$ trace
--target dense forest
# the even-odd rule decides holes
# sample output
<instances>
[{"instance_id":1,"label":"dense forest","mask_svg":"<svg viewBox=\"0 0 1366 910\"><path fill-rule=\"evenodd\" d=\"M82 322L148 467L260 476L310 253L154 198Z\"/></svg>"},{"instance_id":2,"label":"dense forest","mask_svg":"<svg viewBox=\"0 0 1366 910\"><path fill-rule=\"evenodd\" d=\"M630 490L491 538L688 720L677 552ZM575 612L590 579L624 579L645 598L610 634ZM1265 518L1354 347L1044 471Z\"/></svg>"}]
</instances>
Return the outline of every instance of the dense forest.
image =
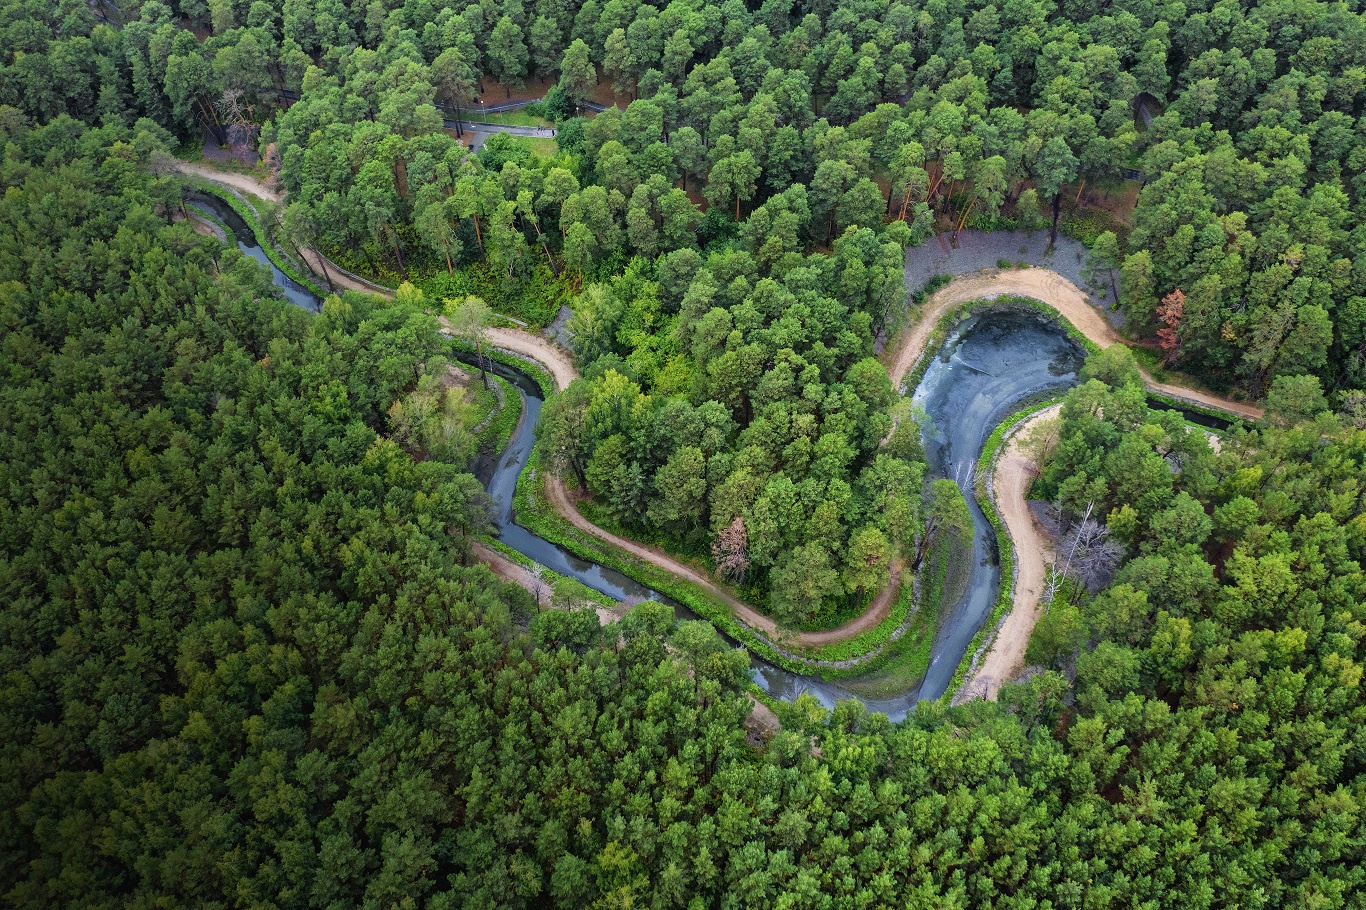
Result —
<instances>
[{"instance_id":1,"label":"dense forest","mask_svg":"<svg viewBox=\"0 0 1366 910\"><path fill-rule=\"evenodd\" d=\"M820 2L320 0L0 0L0 895L12 907L1102 907L1361 907L1366 899L1366 518L1366 181L1366 22L1354 4L1285 0ZM606 521L709 560L784 623L820 623L885 583L893 559L912 557L936 519L917 426L874 355L876 338L906 317L902 249L965 226L1068 229L1089 241L1092 271L1113 273L1129 331L1173 365L1266 401L1267 419L1211 440L1173 412L1149 409L1136 363L1119 347L1092 358L1066 401L1033 494L1057 506L1078 568L1060 578L1029 646L1030 672L993 702L925 703L898 725L849 701L827 711L808 695L779 708L781 730L750 738L749 658L704 624L647 601L604 629L591 609L549 610L472 559L489 526L488 497L467 469L478 442L446 380L452 351L433 312L356 293L328 297L316 316L286 304L257 263L193 229L174 159L207 141L256 154L287 199L270 226L288 248L314 248L381 282L409 278L434 301L480 292L502 311L544 324L565 299L582 378L546 402L541 448ZM472 155L442 120L531 87L556 131L554 150L494 137ZM1127 218L1087 220L1074 205L1088 183L1121 187L1144 183Z\"/></svg>"},{"instance_id":2,"label":"dense forest","mask_svg":"<svg viewBox=\"0 0 1366 910\"><path fill-rule=\"evenodd\" d=\"M891 496L920 470L913 451L877 452L893 398L869 360L876 335L902 312L901 248L962 227L1057 226L1088 183L1124 190L1126 176L1144 180L1132 214L1062 221L1092 245L1090 269L1127 319L1128 332L1153 343L1163 363L1260 399L1279 377L1315 376L1326 391L1366 386L1366 119L1366 26L1348 7L1323 3L948 3L643 3L632 0L446 5L424 0L127 3L126 7L10 2L12 21L1 40L0 100L39 122L66 114L104 121L146 116L190 141L206 135L255 150L289 199L281 234L378 280L414 279L433 300L479 292L501 311L545 324L561 302L575 296L574 346L589 378L555 408L560 470L594 494L604 520L712 563L726 562L750 599L785 624L822 626L878 590L922 524L920 496ZM558 125L552 152L497 137L469 156L448 119L531 83L546 95L534 108ZM621 103L587 118L583 104L596 97Z\"/></svg>"},{"instance_id":3,"label":"dense forest","mask_svg":"<svg viewBox=\"0 0 1366 910\"><path fill-rule=\"evenodd\" d=\"M603 636L590 611L533 615L530 597L461 564L483 495L470 476L436 460L416 462L385 437L385 409L440 352L432 318L348 295L312 318L274 298L256 265L175 223L176 189L149 174L162 143L153 130L61 125L8 133L0 210L0 348L4 349L3 622L3 881L13 906L240 905L621 906L1358 906L1362 895L1365 782L1360 481L1366 436L1323 410L1325 400L1286 389L1274 425L1233 436L1215 454L1199 435L1144 406L1130 364L1109 356L1069 398L1057 451L1044 478L1068 509L1099 502L1136 555L1110 590L1054 618L1038 646L1059 669L1005 691L1002 703L923 709L897 727L849 702L830 714L804 699L785 715L786 728L757 752L741 733L745 660L700 622L674 627L669 610L643 605Z\"/></svg>"},{"instance_id":4,"label":"dense forest","mask_svg":"<svg viewBox=\"0 0 1366 910\"><path fill-rule=\"evenodd\" d=\"M1044 223L1075 186L1141 172L1147 183L1121 236L1095 236L1097 265L1122 273L1120 304L1137 332L1169 330L1175 362L1259 396L1277 375L1318 374L1326 388L1366 384L1365 137L1360 118L1366 94L1366 28L1351 4L1315 2L1007 2L698 3L694 0L470 3L382 0L185 0L87 4L79 0L7 0L0 36L0 101L42 122L64 114L101 122L147 116L185 138L208 132L258 146L292 196L296 232L378 275L427 274L472 263L515 286L553 282L553 273L616 275L630 256L656 257L739 233L731 249L754 260L748 271L789 271L793 256L865 228L900 244L918 242L939 225ZM559 121L558 152L546 159L521 150L466 159L441 119L471 106L489 81L550 86L543 113ZM625 105L587 120L571 115L609 83ZM875 324L891 301L875 286L868 290ZM1181 306L1161 305L1176 290Z\"/></svg>"}]
</instances>

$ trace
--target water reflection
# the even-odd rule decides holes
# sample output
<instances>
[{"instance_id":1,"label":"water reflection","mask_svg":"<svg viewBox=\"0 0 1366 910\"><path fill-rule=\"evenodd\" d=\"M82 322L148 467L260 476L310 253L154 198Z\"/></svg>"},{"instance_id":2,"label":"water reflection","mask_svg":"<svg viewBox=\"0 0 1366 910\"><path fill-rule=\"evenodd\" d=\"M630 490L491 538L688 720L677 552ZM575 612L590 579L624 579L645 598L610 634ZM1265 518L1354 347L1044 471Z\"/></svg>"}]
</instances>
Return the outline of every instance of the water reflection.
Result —
<instances>
[{"instance_id":1,"label":"water reflection","mask_svg":"<svg viewBox=\"0 0 1366 910\"><path fill-rule=\"evenodd\" d=\"M818 678L792 673L751 656L751 677L764 691L788 702L808 693L828 709L843 699L857 698L870 710L884 713L894 720L902 720L918 701L943 695L968 645L995 602L999 576L994 536L972 493L973 469L986 439L999 421L1033 395L1073 384L1084 355L1056 324L1037 313L1005 310L980 313L960 325L945 342L913 396L932 419L924 440L932 476L951 477L965 491L974 524L974 567L965 594L940 622L927 675L918 688L882 699L857 696L847 687ZM539 387L522 372L494 362L491 370L514 385L522 399L523 417L504 452L475 466L490 496L499 540L539 563L612 598L625 601L656 600L671 605L682 620L697 617L678 603L618 572L579 557L517 525L514 504L517 479L529 459L543 402ZM318 299L272 265L249 228L227 205L211 197L196 197L190 205L221 220L234 231L239 249L270 269L274 282L291 302L315 312L321 308ZM456 353L456 358L471 363L474 358Z\"/></svg>"},{"instance_id":2,"label":"water reflection","mask_svg":"<svg viewBox=\"0 0 1366 910\"><path fill-rule=\"evenodd\" d=\"M981 313L960 324L946 341L912 397L930 417L924 440L931 478L950 477L965 494L973 524L973 565L964 595L939 619L930 666L917 695L919 699L935 699L944 694L967 648L996 602L1001 574L993 529L977 504L973 489L976 464L986 440L999 422L1034 396L1074 384L1085 354L1053 321L1036 312L1006 309Z\"/></svg>"},{"instance_id":3,"label":"water reflection","mask_svg":"<svg viewBox=\"0 0 1366 910\"><path fill-rule=\"evenodd\" d=\"M290 278L274 265L258 242L253 231L230 206L221 200L207 194L195 193L188 198L186 205L202 214L210 215L227 226L231 230L239 250L269 269L274 284L279 288L290 303L312 312L319 312L321 308L320 300L310 291Z\"/></svg>"}]
</instances>

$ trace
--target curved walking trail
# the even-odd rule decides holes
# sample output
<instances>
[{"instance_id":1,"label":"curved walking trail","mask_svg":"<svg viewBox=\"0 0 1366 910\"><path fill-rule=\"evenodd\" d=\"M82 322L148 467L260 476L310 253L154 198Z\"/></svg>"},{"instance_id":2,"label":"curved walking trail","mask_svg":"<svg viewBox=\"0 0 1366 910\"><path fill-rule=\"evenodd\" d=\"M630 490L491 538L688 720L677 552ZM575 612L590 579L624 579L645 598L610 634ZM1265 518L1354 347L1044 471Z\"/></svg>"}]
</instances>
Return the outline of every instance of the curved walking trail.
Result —
<instances>
[{"instance_id":1,"label":"curved walking trail","mask_svg":"<svg viewBox=\"0 0 1366 910\"><path fill-rule=\"evenodd\" d=\"M1061 404L1055 404L1038 412L1014 428L1010 439L991 470L990 482L997 511L1013 544L1016 571L1011 608L995 633L985 657L964 682L954 700L955 704L978 697L995 700L1001 685L1009 681L1024 666L1024 656L1032 630L1041 617L1042 595L1047 577L1047 563L1052 561L1052 543L1039 527L1028 505L1028 489L1039 468L1023 447L1032 428L1060 414Z\"/></svg>"},{"instance_id":2,"label":"curved walking trail","mask_svg":"<svg viewBox=\"0 0 1366 910\"><path fill-rule=\"evenodd\" d=\"M869 608L857 617L833 629L793 634L780 630L774 621L737 598L703 574L656 549L612 533L592 523L578 509L566 485L559 476L549 472L546 479L546 492L552 508L576 528L612 544L638 558L696 585L731 608L742 622L774 640L807 648L844 641L875 627L890 614L900 589L900 565L895 566L890 581L878 594ZM559 388L563 389L579 375L563 351L542 337L520 330L501 328L489 330L490 341L498 347L539 362L550 370Z\"/></svg>"},{"instance_id":3,"label":"curved walking trail","mask_svg":"<svg viewBox=\"0 0 1366 910\"><path fill-rule=\"evenodd\" d=\"M1046 268L987 270L955 279L928 298L914 324L903 332L888 369L893 386L898 388L923 352L942 315L964 302L1006 295L1035 298L1056 309L1090 340L1103 348L1121 342L1101 313L1091 305L1086 294L1065 278ZM894 564L890 580L861 615L831 630L781 634L772 619L757 611L701 573L658 550L608 532L583 517L563 481L552 473L547 478L547 495L553 508L575 527L700 587L732 609L739 620L775 641L810 648L844 641L876 627L891 613L900 590L902 567ZM1001 482L1019 485L1003 491L999 508L1015 547L1020 574L1014 604L975 679L988 681L992 698L1004 677L1018 664L1036 619L1042 582L1028 583L1036 571L1041 580L1046 540L1039 535L1023 499L1028 486L1027 471L1006 454L1000 464ZM544 365L561 390L579 376L569 356L546 338L515 328L490 328L487 337L492 345ZM1262 415L1261 409L1197 390L1158 382L1142 370L1149 387L1165 395L1255 419ZM177 160L180 171L277 202L283 197L254 177ZM343 273L331 278L336 286L374 294L377 289L349 281ZM307 250L304 256L315 273L322 275L321 264ZM498 566L511 573L511 562L503 559Z\"/></svg>"},{"instance_id":4,"label":"curved walking trail","mask_svg":"<svg viewBox=\"0 0 1366 910\"><path fill-rule=\"evenodd\" d=\"M281 202L284 198L282 194L272 189L259 179L249 175L218 169L204 164L176 159L175 166L181 173L224 186L238 192L256 196L272 202ZM297 251L314 275L327 281L334 290L349 290L391 298L393 293L353 279L333 263L312 249L301 249Z\"/></svg>"},{"instance_id":5,"label":"curved walking trail","mask_svg":"<svg viewBox=\"0 0 1366 910\"><path fill-rule=\"evenodd\" d=\"M1056 310L1091 341L1103 348L1122 342L1101 312L1090 303L1086 294L1070 281L1050 270L1041 268L1003 270L990 269L956 278L927 298L914 325L902 333L902 341L887 367L894 388L898 388L919 358L943 315L960 304L1005 295L1017 295L1039 300ZM1139 368L1149 389L1173 398L1255 419L1262 417L1262 408L1182 386L1158 382L1144 369Z\"/></svg>"}]
</instances>

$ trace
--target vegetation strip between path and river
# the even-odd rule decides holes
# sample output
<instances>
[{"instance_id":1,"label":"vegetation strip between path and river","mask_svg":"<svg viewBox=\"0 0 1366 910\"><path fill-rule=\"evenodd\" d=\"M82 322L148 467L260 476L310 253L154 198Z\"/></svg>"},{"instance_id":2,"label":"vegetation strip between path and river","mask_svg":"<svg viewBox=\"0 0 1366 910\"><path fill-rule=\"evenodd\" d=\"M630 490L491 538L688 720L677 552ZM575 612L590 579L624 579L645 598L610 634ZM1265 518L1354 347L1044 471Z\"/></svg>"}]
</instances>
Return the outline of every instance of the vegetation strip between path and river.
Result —
<instances>
[{"instance_id":1,"label":"vegetation strip between path and river","mask_svg":"<svg viewBox=\"0 0 1366 910\"><path fill-rule=\"evenodd\" d=\"M786 634L770 619L694 569L657 550L616 535L589 521L576 507L561 478L551 475L545 479L545 498L557 515L575 528L695 588L731 611L738 623L722 623L724 632L735 635L768 659L797 672L817 672L832 679L872 668L883 646L903 630L904 618L896 610L901 579L898 571L862 614L834 629ZM1016 269L991 269L955 278L929 296L885 358L894 388L922 372L928 355L942 339L942 334L969 311L956 309L975 302L990 303L993 298L1018 297L1042 303L1064 329L1081 336L1096 350L1122 342L1102 315L1075 284L1047 269L1031 267ZM486 331L490 345L543 366L560 391L579 376L568 354L546 339L519 329L495 327ZM1244 418L1260 418L1262 409L1195 389L1159 382L1144 370L1143 378L1153 392L1183 404L1187 403ZM177 162L182 173L277 202L280 195L250 176L218 171L197 163ZM968 673L968 663L999 619L1006 598L999 598L1000 605L980 630L958 667L949 691L954 691ZM831 660L813 656L834 645L845 644L869 635L870 650ZM391 298L395 295L347 281L341 270L327 271L334 285ZM305 255L311 269L320 276L330 263ZM896 616L895 628L883 630L882 625ZM792 647L815 652L812 657L788 649ZM717 623L716 611L706 610L707 618ZM259 215L251 227L260 229Z\"/></svg>"}]
</instances>

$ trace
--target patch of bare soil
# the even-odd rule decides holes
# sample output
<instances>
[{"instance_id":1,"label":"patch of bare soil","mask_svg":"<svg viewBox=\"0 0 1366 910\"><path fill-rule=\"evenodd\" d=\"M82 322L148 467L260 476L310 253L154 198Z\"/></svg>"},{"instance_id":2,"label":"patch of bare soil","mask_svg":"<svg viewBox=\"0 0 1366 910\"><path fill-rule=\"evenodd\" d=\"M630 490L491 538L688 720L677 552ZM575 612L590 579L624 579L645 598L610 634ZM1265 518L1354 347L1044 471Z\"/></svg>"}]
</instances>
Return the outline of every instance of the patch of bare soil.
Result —
<instances>
[{"instance_id":1,"label":"patch of bare soil","mask_svg":"<svg viewBox=\"0 0 1366 910\"><path fill-rule=\"evenodd\" d=\"M997 510L1011 539L1015 557L1015 584L1011 609L996 632L988 653L959 690L965 700L978 697L995 701L1001 685L1011 680L1024 664L1024 656L1031 633L1042 613L1041 597L1046 580L1046 564L1052 561L1052 541L1038 525L1027 501L1028 490L1039 469L1023 445L1031 428L1059 414L1061 406L1055 405L1041 411L1018 426L997 461L991 476Z\"/></svg>"},{"instance_id":2,"label":"patch of bare soil","mask_svg":"<svg viewBox=\"0 0 1366 910\"><path fill-rule=\"evenodd\" d=\"M493 106L510 101L537 100L543 98L555 81L547 79L527 79L521 87L504 84L490 78L484 78L480 84L482 105L476 104L469 109L477 111L483 106Z\"/></svg>"},{"instance_id":3,"label":"patch of bare soil","mask_svg":"<svg viewBox=\"0 0 1366 910\"><path fill-rule=\"evenodd\" d=\"M776 714L766 705L750 694L752 709L745 719L744 726L748 732L751 742L756 743L770 739L781 730L781 724Z\"/></svg>"},{"instance_id":4,"label":"patch of bare soil","mask_svg":"<svg viewBox=\"0 0 1366 910\"><path fill-rule=\"evenodd\" d=\"M887 353L889 374L894 387L899 387L923 351L941 317L958 305L971 301L1009 295L1023 296L1042 301L1059 312L1089 339L1102 348L1122 342L1101 312L1090 304L1086 294L1061 275L1043 268L1008 269L987 269L975 274L959 277L930 296L925 302L915 324L905 330L899 343ZM1144 370L1144 380L1150 389L1171 397L1257 419L1262 416L1262 409L1246 403L1233 401L1201 390L1156 381Z\"/></svg>"},{"instance_id":5,"label":"patch of bare soil","mask_svg":"<svg viewBox=\"0 0 1366 910\"><path fill-rule=\"evenodd\" d=\"M249 175L224 170L201 163L184 161L176 159L175 167L183 173L228 186L259 197L273 201L279 201L284 197L278 192L271 189L263 182Z\"/></svg>"},{"instance_id":6,"label":"patch of bare soil","mask_svg":"<svg viewBox=\"0 0 1366 910\"><path fill-rule=\"evenodd\" d=\"M504 580L517 585L533 595L541 598L543 607L548 606L550 595L550 586L547 582L538 580L530 569L517 563L482 543L476 542L472 548L475 557L490 567L495 574ZM604 626L619 619L615 613L605 607L597 606L596 611L600 624Z\"/></svg>"}]
</instances>

